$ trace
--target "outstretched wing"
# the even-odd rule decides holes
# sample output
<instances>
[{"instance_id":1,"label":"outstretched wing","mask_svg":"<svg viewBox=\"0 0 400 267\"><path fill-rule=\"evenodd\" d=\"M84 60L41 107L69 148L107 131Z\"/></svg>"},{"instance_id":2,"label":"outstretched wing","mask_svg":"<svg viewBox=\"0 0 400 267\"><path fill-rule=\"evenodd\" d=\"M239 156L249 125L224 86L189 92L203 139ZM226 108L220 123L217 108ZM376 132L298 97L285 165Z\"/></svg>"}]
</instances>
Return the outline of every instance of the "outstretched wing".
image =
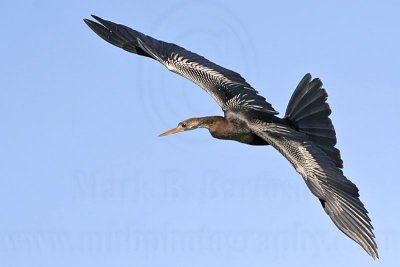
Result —
<instances>
[{"instance_id":1,"label":"outstretched wing","mask_svg":"<svg viewBox=\"0 0 400 267\"><path fill-rule=\"evenodd\" d=\"M123 25L118 24L93 16L100 24L94 21L86 19L84 21L93 31L106 41L127 51L152 58L160 62L170 70L192 81L198 85L214 98L224 111L246 109L261 110L268 113L275 114L279 114L274 109L270 103L266 102L265 98L259 95L257 91L249 85L241 75L235 72L220 66L199 55L194 53L174 44L161 41L141 33Z\"/></svg>"},{"instance_id":2,"label":"outstretched wing","mask_svg":"<svg viewBox=\"0 0 400 267\"><path fill-rule=\"evenodd\" d=\"M378 258L377 246L374 239L373 228L367 211L359 198L358 188L349 180L344 176L342 172L328 156L303 133L294 130L284 125L256 121L248 123L253 132L265 140L273 146L290 161L298 173L302 175L307 185L314 195L319 198L324 209L338 228L344 233L359 244L374 258Z\"/></svg>"}]
</instances>

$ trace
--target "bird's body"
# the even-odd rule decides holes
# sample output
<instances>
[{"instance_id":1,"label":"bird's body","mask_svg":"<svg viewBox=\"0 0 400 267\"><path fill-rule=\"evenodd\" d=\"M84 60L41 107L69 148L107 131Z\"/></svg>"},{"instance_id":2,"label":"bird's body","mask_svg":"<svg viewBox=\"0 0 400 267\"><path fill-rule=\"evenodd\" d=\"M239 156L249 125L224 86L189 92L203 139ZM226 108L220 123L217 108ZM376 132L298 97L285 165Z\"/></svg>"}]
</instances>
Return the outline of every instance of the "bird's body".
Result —
<instances>
[{"instance_id":1,"label":"bird's body","mask_svg":"<svg viewBox=\"0 0 400 267\"><path fill-rule=\"evenodd\" d=\"M214 138L225 140L232 140L251 145L271 145L289 160L296 170L300 174L311 191L320 201L325 211L340 230L363 247L373 258L378 258L377 246L374 237L373 230L368 213L363 204L359 199L358 188L342 174L343 164L339 150L335 147L336 143L336 132L330 119L331 109L326 102L327 94L319 79L312 79L310 74L306 74L298 85L289 102L284 118L277 117L278 112L239 74L216 64L196 54L176 45L158 40L127 27L93 16L99 23L89 20L85 20L86 24L101 37L108 42L129 52L157 60L171 71L191 80L210 94L223 110L224 116L213 116L198 118L192 118L182 122L175 128L161 135L163 136L199 128L206 128Z\"/></svg>"}]
</instances>

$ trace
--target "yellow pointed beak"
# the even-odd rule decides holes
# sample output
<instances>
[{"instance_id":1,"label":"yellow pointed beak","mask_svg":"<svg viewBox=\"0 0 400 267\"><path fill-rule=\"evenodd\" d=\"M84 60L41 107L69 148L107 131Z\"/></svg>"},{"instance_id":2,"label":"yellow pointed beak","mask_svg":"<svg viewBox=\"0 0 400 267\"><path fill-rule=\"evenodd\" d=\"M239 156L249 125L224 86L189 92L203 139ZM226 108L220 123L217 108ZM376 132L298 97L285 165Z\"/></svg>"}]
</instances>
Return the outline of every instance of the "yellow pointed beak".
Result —
<instances>
[{"instance_id":1,"label":"yellow pointed beak","mask_svg":"<svg viewBox=\"0 0 400 267\"><path fill-rule=\"evenodd\" d=\"M185 131L184 130L183 128L178 126L178 127L175 128L159 135L159 137L162 137L174 134L181 132Z\"/></svg>"}]
</instances>

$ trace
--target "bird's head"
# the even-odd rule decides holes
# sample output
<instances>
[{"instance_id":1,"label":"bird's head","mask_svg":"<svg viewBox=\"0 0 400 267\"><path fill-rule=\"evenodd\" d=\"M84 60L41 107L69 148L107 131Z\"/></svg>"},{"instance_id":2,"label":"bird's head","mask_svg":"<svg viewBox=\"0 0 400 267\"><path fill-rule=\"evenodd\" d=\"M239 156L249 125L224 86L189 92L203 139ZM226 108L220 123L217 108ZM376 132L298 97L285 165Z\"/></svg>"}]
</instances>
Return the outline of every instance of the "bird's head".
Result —
<instances>
[{"instance_id":1,"label":"bird's head","mask_svg":"<svg viewBox=\"0 0 400 267\"><path fill-rule=\"evenodd\" d=\"M196 118L191 118L193 119L190 119L180 122L177 127L159 135L161 137L170 135L181 132L197 129L197 128L201 127L201 120L200 120Z\"/></svg>"}]
</instances>

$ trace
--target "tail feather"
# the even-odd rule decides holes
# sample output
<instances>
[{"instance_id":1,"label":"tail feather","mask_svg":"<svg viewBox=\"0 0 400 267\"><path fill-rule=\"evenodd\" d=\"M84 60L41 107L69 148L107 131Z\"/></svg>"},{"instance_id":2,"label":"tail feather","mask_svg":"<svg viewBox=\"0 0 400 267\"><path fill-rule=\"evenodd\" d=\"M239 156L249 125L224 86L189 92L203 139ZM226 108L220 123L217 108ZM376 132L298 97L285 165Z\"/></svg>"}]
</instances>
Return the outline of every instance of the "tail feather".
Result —
<instances>
[{"instance_id":1,"label":"tail feather","mask_svg":"<svg viewBox=\"0 0 400 267\"><path fill-rule=\"evenodd\" d=\"M307 87L311 80L311 75L307 73L299 83L294 92L288 104L286 112L286 117L292 117L292 115L299 102L303 99L303 97L306 92L306 91L300 89L306 87Z\"/></svg>"},{"instance_id":2,"label":"tail feather","mask_svg":"<svg viewBox=\"0 0 400 267\"><path fill-rule=\"evenodd\" d=\"M334 146L336 141L332 136L334 133L334 131L330 130L322 129L302 128L302 131L307 131L308 134L313 136L316 139L318 139L318 143L326 143L326 144Z\"/></svg>"},{"instance_id":3,"label":"tail feather","mask_svg":"<svg viewBox=\"0 0 400 267\"><path fill-rule=\"evenodd\" d=\"M308 135L331 159L339 168L343 168L343 162L340 155L340 151L334 147L337 142L335 129L329 116L331 113L330 105L326 102L328 95L326 91L322 86L321 80L317 78L312 80L311 74L306 74L300 82L294 92L290 100L286 111L285 118L300 131Z\"/></svg>"},{"instance_id":4,"label":"tail feather","mask_svg":"<svg viewBox=\"0 0 400 267\"><path fill-rule=\"evenodd\" d=\"M331 113L330 106L326 103L320 104L318 103L314 105L310 105L307 107L303 108L296 114L292 116L298 121L300 121L304 119L309 120L310 118L314 119L318 118L322 118L323 119L328 117Z\"/></svg>"},{"instance_id":5,"label":"tail feather","mask_svg":"<svg viewBox=\"0 0 400 267\"><path fill-rule=\"evenodd\" d=\"M340 150L333 146L329 145L318 145L332 160L338 168L343 168L343 162L341 158Z\"/></svg>"},{"instance_id":6,"label":"tail feather","mask_svg":"<svg viewBox=\"0 0 400 267\"><path fill-rule=\"evenodd\" d=\"M297 121L298 128L299 127L304 128L317 129L321 129L334 130L332 126L332 123L330 119L322 118L316 118L312 120L303 120Z\"/></svg>"},{"instance_id":7,"label":"tail feather","mask_svg":"<svg viewBox=\"0 0 400 267\"><path fill-rule=\"evenodd\" d=\"M300 96L301 97L299 101L297 102L296 107L299 107L288 114L288 115L292 117L296 117L300 114L304 114L303 110L309 108L307 109L314 107L319 106L318 104L326 99L327 95L326 91L324 90L319 90L322 84L314 82L316 80L313 80L309 85L309 90Z\"/></svg>"}]
</instances>

